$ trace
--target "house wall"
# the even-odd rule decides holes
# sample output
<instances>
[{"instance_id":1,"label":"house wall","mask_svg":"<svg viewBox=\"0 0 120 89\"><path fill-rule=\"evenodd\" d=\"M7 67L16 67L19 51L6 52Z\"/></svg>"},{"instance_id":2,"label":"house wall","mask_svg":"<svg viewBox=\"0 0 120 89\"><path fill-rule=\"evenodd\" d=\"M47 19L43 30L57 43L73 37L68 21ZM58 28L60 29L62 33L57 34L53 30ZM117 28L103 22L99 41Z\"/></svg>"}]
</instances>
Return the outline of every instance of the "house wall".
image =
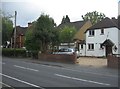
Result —
<instances>
[{"instance_id":1,"label":"house wall","mask_svg":"<svg viewBox=\"0 0 120 89\"><path fill-rule=\"evenodd\" d=\"M104 33L105 34L101 35L101 29L99 29L95 30L95 35L91 37L89 35L89 31L86 32L86 56L97 56L98 57L105 56L105 52L106 54L105 49L106 48L100 49L100 44L104 42L106 39L110 39L116 46L117 47L117 51L112 50L113 54L118 54L118 30L119 32L118 28L114 27L112 28L108 28L104 29ZM88 45L89 43L93 43L94 45L94 50L90 50L92 51L88 50ZM113 48L114 50L114 45Z\"/></svg>"}]
</instances>

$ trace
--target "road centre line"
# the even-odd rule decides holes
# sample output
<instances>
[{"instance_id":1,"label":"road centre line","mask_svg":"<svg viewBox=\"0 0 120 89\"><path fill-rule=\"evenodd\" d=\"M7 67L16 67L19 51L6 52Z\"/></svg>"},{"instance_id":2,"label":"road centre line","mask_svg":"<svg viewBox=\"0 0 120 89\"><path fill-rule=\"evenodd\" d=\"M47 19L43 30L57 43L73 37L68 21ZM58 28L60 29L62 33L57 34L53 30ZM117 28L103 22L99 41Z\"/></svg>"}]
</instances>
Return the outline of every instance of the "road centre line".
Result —
<instances>
[{"instance_id":1,"label":"road centre line","mask_svg":"<svg viewBox=\"0 0 120 89\"><path fill-rule=\"evenodd\" d=\"M88 72L75 70L68 68L57 67L46 65L41 64L43 65L40 66L50 67L54 68L58 68L66 70L68 70L76 72L80 72L84 73L97 75L104 76L114 77L118 77L119 76L109 75L111 74L107 75L98 73Z\"/></svg>"},{"instance_id":2,"label":"road centre line","mask_svg":"<svg viewBox=\"0 0 120 89\"><path fill-rule=\"evenodd\" d=\"M110 86L110 84L98 82L89 80L82 79L73 77L63 75L59 74L54 74L54 75L65 78L76 80L86 82L97 84L102 85Z\"/></svg>"},{"instance_id":3,"label":"road centre line","mask_svg":"<svg viewBox=\"0 0 120 89\"><path fill-rule=\"evenodd\" d=\"M12 79L25 84L29 85L33 87L37 87L42 89L46 89L42 87L28 82L15 78L7 75L3 74L0 73L0 75L1 75L10 79Z\"/></svg>"},{"instance_id":4,"label":"road centre line","mask_svg":"<svg viewBox=\"0 0 120 89\"><path fill-rule=\"evenodd\" d=\"M2 82L0 82L2 84L6 86L7 87L11 87L11 86ZM14 89L14 88L13 87L13 89Z\"/></svg>"},{"instance_id":5,"label":"road centre line","mask_svg":"<svg viewBox=\"0 0 120 89\"><path fill-rule=\"evenodd\" d=\"M40 71L35 69L24 67L16 65L13 66L15 67L28 70L39 72L37 71Z\"/></svg>"}]
</instances>

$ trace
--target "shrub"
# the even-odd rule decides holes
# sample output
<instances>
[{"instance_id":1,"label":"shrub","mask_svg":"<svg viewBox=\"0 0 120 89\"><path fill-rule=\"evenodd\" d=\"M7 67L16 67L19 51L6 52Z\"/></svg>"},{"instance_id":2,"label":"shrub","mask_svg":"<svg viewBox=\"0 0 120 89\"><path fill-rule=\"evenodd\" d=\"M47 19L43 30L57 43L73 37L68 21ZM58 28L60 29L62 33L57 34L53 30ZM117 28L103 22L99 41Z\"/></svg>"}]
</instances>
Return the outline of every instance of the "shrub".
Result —
<instances>
[{"instance_id":1,"label":"shrub","mask_svg":"<svg viewBox=\"0 0 120 89\"><path fill-rule=\"evenodd\" d=\"M26 57L26 50L25 49L15 48L17 49L11 48L3 48L2 50L2 54L3 56L14 57L14 56L19 57Z\"/></svg>"},{"instance_id":2,"label":"shrub","mask_svg":"<svg viewBox=\"0 0 120 89\"><path fill-rule=\"evenodd\" d=\"M38 59L38 51L34 50L36 51L32 51L32 57Z\"/></svg>"}]
</instances>

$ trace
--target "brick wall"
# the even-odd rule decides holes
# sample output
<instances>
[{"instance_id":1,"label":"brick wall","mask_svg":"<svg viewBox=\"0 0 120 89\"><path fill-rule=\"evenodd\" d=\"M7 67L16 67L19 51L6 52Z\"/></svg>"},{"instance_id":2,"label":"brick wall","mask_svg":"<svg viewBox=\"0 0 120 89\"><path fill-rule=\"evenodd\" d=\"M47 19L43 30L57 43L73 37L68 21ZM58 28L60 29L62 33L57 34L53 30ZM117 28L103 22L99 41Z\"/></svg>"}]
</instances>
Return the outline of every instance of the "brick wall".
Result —
<instances>
[{"instance_id":1,"label":"brick wall","mask_svg":"<svg viewBox=\"0 0 120 89\"><path fill-rule=\"evenodd\" d=\"M48 61L58 62L71 63L76 63L77 59L77 56L74 54L70 55L64 54L40 54L39 52L38 57L39 60Z\"/></svg>"},{"instance_id":2,"label":"brick wall","mask_svg":"<svg viewBox=\"0 0 120 89\"><path fill-rule=\"evenodd\" d=\"M120 57L119 57L116 55L108 55L107 60L107 66L113 68L118 68L120 66L118 66L120 63Z\"/></svg>"}]
</instances>

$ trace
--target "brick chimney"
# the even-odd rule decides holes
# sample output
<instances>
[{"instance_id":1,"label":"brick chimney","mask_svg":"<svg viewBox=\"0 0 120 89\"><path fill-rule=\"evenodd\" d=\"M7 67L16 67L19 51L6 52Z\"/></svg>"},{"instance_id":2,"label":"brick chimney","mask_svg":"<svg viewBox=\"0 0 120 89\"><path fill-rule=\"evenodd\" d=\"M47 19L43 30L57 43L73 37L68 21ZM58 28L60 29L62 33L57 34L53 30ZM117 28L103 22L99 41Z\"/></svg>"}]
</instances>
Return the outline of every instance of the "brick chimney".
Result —
<instances>
[{"instance_id":1,"label":"brick chimney","mask_svg":"<svg viewBox=\"0 0 120 89\"><path fill-rule=\"evenodd\" d=\"M110 18L113 19L117 19L114 17Z\"/></svg>"},{"instance_id":2,"label":"brick chimney","mask_svg":"<svg viewBox=\"0 0 120 89\"><path fill-rule=\"evenodd\" d=\"M28 26L29 28L32 24L30 21L28 24Z\"/></svg>"}]
</instances>

